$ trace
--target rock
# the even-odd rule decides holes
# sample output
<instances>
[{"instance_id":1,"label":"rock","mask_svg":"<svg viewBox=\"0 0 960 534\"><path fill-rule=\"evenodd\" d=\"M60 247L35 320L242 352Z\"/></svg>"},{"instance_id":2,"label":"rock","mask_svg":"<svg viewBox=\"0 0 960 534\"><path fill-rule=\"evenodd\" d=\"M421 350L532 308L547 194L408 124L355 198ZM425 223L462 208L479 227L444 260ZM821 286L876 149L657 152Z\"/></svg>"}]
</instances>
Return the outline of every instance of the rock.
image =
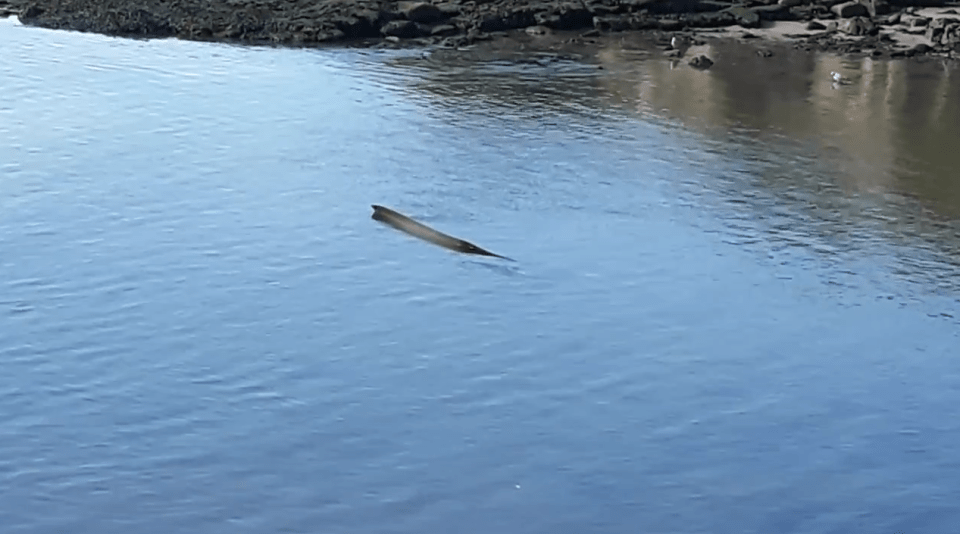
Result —
<instances>
[{"instance_id":1,"label":"rock","mask_svg":"<svg viewBox=\"0 0 960 534\"><path fill-rule=\"evenodd\" d=\"M790 12L789 8L776 4L761 6L757 6L749 9L754 11L761 20L782 20L788 17Z\"/></svg>"},{"instance_id":2,"label":"rock","mask_svg":"<svg viewBox=\"0 0 960 534\"><path fill-rule=\"evenodd\" d=\"M890 6L887 0L858 0L867 8L869 16L876 17L880 15L884 15L890 12Z\"/></svg>"},{"instance_id":3,"label":"rock","mask_svg":"<svg viewBox=\"0 0 960 534\"><path fill-rule=\"evenodd\" d=\"M617 16L605 17L598 16L593 18L593 26L600 31L607 31L616 32L625 31L630 29L630 21Z\"/></svg>"},{"instance_id":4,"label":"rock","mask_svg":"<svg viewBox=\"0 0 960 534\"><path fill-rule=\"evenodd\" d=\"M926 26L930 23L930 18L923 17L919 17L911 20L911 26L915 27L919 27Z\"/></svg>"},{"instance_id":5,"label":"rock","mask_svg":"<svg viewBox=\"0 0 960 534\"><path fill-rule=\"evenodd\" d=\"M701 70L710 68L714 62L704 55L700 55L695 57L690 60L689 64L690 66Z\"/></svg>"},{"instance_id":6,"label":"rock","mask_svg":"<svg viewBox=\"0 0 960 534\"><path fill-rule=\"evenodd\" d=\"M736 6L725 10L733 16L735 23L745 28L758 28L760 25L760 18L756 11L752 9L740 6Z\"/></svg>"},{"instance_id":7,"label":"rock","mask_svg":"<svg viewBox=\"0 0 960 534\"><path fill-rule=\"evenodd\" d=\"M434 24L443 20L448 17L435 5L424 2L400 2L398 5L398 12L403 15L406 19L417 23L430 24Z\"/></svg>"},{"instance_id":8,"label":"rock","mask_svg":"<svg viewBox=\"0 0 960 534\"><path fill-rule=\"evenodd\" d=\"M960 19L958 19L947 17L943 17L933 20L930 24L931 27L940 28L944 28L948 26L948 25L960 23Z\"/></svg>"},{"instance_id":9,"label":"rock","mask_svg":"<svg viewBox=\"0 0 960 534\"><path fill-rule=\"evenodd\" d=\"M337 28L342 31L346 38L353 39L359 39L377 37L381 35L381 28L382 26L379 12L367 11L360 13L349 13L335 21Z\"/></svg>"},{"instance_id":10,"label":"rock","mask_svg":"<svg viewBox=\"0 0 960 534\"><path fill-rule=\"evenodd\" d=\"M765 58L771 57L775 54L771 51L766 49L760 49L762 50L757 50L757 56Z\"/></svg>"},{"instance_id":11,"label":"rock","mask_svg":"<svg viewBox=\"0 0 960 534\"><path fill-rule=\"evenodd\" d=\"M901 19L901 13L895 13L886 18L883 23L887 25L896 25L900 23Z\"/></svg>"},{"instance_id":12,"label":"rock","mask_svg":"<svg viewBox=\"0 0 960 534\"><path fill-rule=\"evenodd\" d=\"M632 5L633 7L632 11L636 11L644 9L653 14L672 14L696 12L701 0L624 0L623 4Z\"/></svg>"},{"instance_id":13,"label":"rock","mask_svg":"<svg viewBox=\"0 0 960 534\"><path fill-rule=\"evenodd\" d=\"M841 22L838 27L839 31L851 35L858 36L875 34L877 30L873 22L866 18L862 17L855 17Z\"/></svg>"},{"instance_id":14,"label":"rock","mask_svg":"<svg viewBox=\"0 0 960 534\"><path fill-rule=\"evenodd\" d=\"M581 31L581 41L603 31L650 30L657 37L686 28L707 28L734 25L754 29L766 20L797 20L807 24L812 34L799 47L838 51L863 47L833 37L824 18L833 18L830 7L843 16L844 30L851 35L876 35L876 27L856 13L880 11L887 3L924 5L942 0L859 0L859 4L850 1L818 0L540 0L534 2L514 0L45 0L0 0L0 16L9 11L18 12L23 23L51 28L74 29L125 36L149 37L176 36L187 39L213 39L296 44L372 38L379 38L381 43L442 43L452 46L464 46L505 31L533 27L527 33L538 34L544 29ZM960 32L937 19L930 20L925 27L907 28L918 33L929 32L930 44L942 53L959 44ZM884 56L892 45L883 45ZM895 18L880 19L892 24Z\"/></svg>"},{"instance_id":15,"label":"rock","mask_svg":"<svg viewBox=\"0 0 960 534\"><path fill-rule=\"evenodd\" d=\"M942 46L954 49L960 49L960 24L951 24L945 28L939 41Z\"/></svg>"},{"instance_id":16,"label":"rock","mask_svg":"<svg viewBox=\"0 0 960 534\"><path fill-rule=\"evenodd\" d=\"M19 15L20 22L23 22L38 18L45 13L45 9L35 4L31 4L26 7L22 9Z\"/></svg>"},{"instance_id":17,"label":"rock","mask_svg":"<svg viewBox=\"0 0 960 534\"><path fill-rule=\"evenodd\" d=\"M904 55L911 56L928 53L932 48L928 45L923 43L919 43L906 51Z\"/></svg>"},{"instance_id":18,"label":"rock","mask_svg":"<svg viewBox=\"0 0 960 534\"><path fill-rule=\"evenodd\" d=\"M480 31L485 32L504 31L531 26L537 23L532 13L521 8L501 14L490 15L482 19L479 25Z\"/></svg>"},{"instance_id":19,"label":"rock","mask_svg":"<svg viewBox=\"0 0 960 534\"><path fill-rule=\"evenodd\" d=\"M917 8L930 7L940 7L946 4L947 0L891 0L890 4L897 7L906 7L912 14L916 13Z\"/></svg>"},{"instance_id":20,"label":"rock","mask_svg":"<svg viewBox=\"0 0 960 534\"><path fill-rule=\"evenodd\" d=\"M826 29L826 31L831 32L838 30L838 23L835 21L831 21L827 24Z\"/></svg>"},{"instance_id":21,"label":"rock","mask_svg":"<svg viewBox=\"0 0 960 534\"><path fill-rule=\"evenodd\" d=\"M732 25L734 22L733 16L726 12L706 12L690 14L684 17L688 27L703 28L707 28L724 27Z\"/></svg>"},{"instance_id":22,"label":"rock","mask_svg":"<svg viewBox=\"0 0 960 534\"><path fill-rule=\"evenodd\" d=\"M459 31L457 27L449 24L442 24L433 27L430 31L430 36L446 36L455 34Z\"/></svg>"},{"instance_id":23,"label":"rock","mask_svg":"<svg viewBox=\"0 0 960 534\"><path fill-rule=\"evenodd\" d=\"M831 7L831 11L839 17L843 18L862 17L869 15L867 8L862 4L858 2L852 2L852 1L835 5Z\"/></svg>"},{"instance_id":24,"label":"rock","mask_svg":"<svg viewBox=\"0 0 960 534\"><path fill-rule=\"evenodd\" d=\"M556 30L575 30L593 26L593 14L580 4L561 4L558 8L545 12L539 12L534 15L535 24L543 25Z\"/></svg>"},{"instance_id":25,"label":"rock","mask_svg":"<svg viewBox=\"0 0 960 534\"><path fill-rule=\"evenodd\" d=\"M709 0L700 0L698 4L694 7L694 11L699 13L704 12L716 12L731 7L731 3ZM798 0L791 0L796 1Z\"/></svg>"},{"instance_id":26,"label":"rock","mask_svg":"<svg viewBox=\"0 0 960 534\"><path fill-rule=\"evenodd\" d=\"M660 19L657 21L657 25L661 30L668 31L676 31L681 29L684 27L684 23L677 19ZM633 27L630 29L638 29Z\"/></svg>"},{"instance_id":27,"label":"rock","mask_svg":"<svg viewBox=\"0 0 960 534\"><path fill-rule=\"evenodd\" d=\"M551 29L545 26L536 25L525 28L525 32L529 35L538 36L542 36L547 35L552 33Z\"/></svg>"},{"instance_id":28,"label":"rock","mask_svg":"<svg viewBox=\"0 0 960 534\"><path fill-rule=\"evenodd\" d=\"M418 37L425 34L416 23L409 20L394 20L384 25L381 29L381 33L385 36L391 36L399 38L411 38Z\"/></svg>"}]
</instances>

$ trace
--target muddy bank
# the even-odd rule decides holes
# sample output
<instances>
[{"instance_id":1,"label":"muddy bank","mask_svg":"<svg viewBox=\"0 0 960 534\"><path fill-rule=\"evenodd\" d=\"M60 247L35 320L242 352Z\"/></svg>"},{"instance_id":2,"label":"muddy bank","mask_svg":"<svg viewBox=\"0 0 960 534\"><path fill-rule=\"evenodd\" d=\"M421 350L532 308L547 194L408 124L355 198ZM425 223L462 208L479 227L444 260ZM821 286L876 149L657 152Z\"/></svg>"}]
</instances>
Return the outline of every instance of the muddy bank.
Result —
<instances>
[{"instance_id":1,"label":"muddy bank","mask_svg":"<svg viewBox=\"0 0 960 534\"><path fill-rule=\"evenodd\" d=\"M464 46L520 30L532 34L569 31L572 40L588 40L603 33L642 32L656 33L662 42L682 43L689 37L713 35L791 41L795 47L879 57L920 56L960 57L960 2L940 0L870 0L839 2L835 0L747 0L734 2L715 0L592 0L572 1L502 0L482 1L292 0L0 0L0 15L16 14L23 24L123 36L156 37L297 45L352 41L367 44Z\"/></svg>"}]
</instances>

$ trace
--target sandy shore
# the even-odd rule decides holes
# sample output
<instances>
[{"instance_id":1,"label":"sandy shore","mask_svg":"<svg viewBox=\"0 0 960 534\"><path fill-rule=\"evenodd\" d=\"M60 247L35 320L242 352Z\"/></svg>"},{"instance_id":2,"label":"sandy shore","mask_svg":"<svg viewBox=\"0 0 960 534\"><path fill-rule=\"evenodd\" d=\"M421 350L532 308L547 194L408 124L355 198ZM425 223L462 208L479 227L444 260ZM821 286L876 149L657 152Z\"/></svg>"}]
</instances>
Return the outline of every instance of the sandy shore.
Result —
<instances>
[{"instance_id":1,"label":"sandy shore","mask_svg":"<svg viewBox=\"0 0 960 534\"><path fill-rule=\"evenodd\" d=\"M914 0L888 3L883 0L839 2L835 0L749 0L730 2L711 0L593 0L550 2L509 0L480 1L296 0L0 0L0 16L16 15L26 25L144 38L161 37L299 46L339 43L380 46L431 46L460 47L522 31L531 34L557 33L574 42L586 42L604 33L639 32L650 34L654 41L682 56L687 44L710 38L753 39L762 55L764 43L786 43L797 48L880 58L936 56L953 59L960 58L960 1ZM709 67L709 61L695 66Z\"/></svg>"}]
</instances>

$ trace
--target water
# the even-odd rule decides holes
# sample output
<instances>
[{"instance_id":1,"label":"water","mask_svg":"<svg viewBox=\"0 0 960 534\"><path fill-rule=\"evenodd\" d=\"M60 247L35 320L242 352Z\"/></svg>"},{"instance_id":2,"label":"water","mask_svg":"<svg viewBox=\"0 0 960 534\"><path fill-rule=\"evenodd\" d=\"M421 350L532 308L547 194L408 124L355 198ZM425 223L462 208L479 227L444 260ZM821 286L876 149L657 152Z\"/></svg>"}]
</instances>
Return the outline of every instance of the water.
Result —
<instances>
[{"instance_id":1,"label":"water","mask_svg":"<svg viewBox=\"0 0 960 534\"><path fill-rule=\"evenodd\" d=\"M0 66L0 514L4 533L485 532L844 533L947 532L959 522L960 355L960 221L957 68L929 63L857 63L783 53L758 76L757 58L735 47L710 49L718 66L702 73L617 42L589 51L517 55L496 46L457 53L269 49L171 41L137 41L35 29L0 20L6 60ZM385 204L518 262L460 256L396 232L369 219L373 203ZM856 83L832 88L828 73L840 68Z\"/></svg>"}]
</instances>

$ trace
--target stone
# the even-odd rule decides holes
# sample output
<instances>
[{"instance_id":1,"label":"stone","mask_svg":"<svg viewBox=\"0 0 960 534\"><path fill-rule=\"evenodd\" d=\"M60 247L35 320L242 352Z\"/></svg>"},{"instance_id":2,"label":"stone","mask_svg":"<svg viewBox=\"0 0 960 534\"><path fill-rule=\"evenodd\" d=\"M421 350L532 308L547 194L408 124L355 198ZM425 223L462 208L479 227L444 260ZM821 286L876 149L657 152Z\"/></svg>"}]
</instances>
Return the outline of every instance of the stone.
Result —
<instances>
[{"instance_id":1,"label":"stone","mask_svg":"<svg viewBox=\"0 0 960 534\"><path fill-rule=\"evenodd\" d=\"M960 24L951 24L944 29L940 40L940 44L946 47L955 49L960 47Z\"/></svg>"},{"instance_id":2,"label":"stone","mask_svg":"<svg viewBox=\"0 0 960 534\"><path fill-rule=\"evenodd\" d=\"M758 6L750 8L762 20L783 20L788 18L790 12L789 8L776 4L772 4L773 5Z\"/></svg>"},{"instance_id":3,"label":"stone","mask_svg":"<svg viewBox=\"0 0 960 534\"><path fill-rule=\"evenodd\" d=\"M21 22L32 19L36 19L45 13L45 9L35 4L30 4L21 11L19 15Z\"/></svg>"},{"instance_id":4,"label":"stone","mask_svg":"<svg viewBox=\"0 0 960 534\"><path fill-rule=\"evenodd\" d=\"M951 24L955 24L960 23L960 19L958 19L947 17L943 17L933 20L930 24L931 27L940 28L944 28Z\"/></svg>"},{"instance_id":5,"label":"stone","mask_svg":"<svg viewBox=\"0 0 960 534\"><path fill-rule=\"evenodd\" d=\"M944 6L947 2L947 0L890 0L890 4L897 7L907 7L907 9L911 14L915 14L918 8L931 7L939 7Z\"/></svg>"},{"instance_id":6,"label":"stone","mask_svg":"<svg viewBox=\"0 0 960 534\"><path fill-rule=\"evenodd\" d=\"M681 29L684 27L684 23L682 21L675 19L660 19L657 21L657 25L661 30L668 31L676 31ZM635 27L630 29L636 29Z\"/></svg>"},{"instance_id":7,"label":"stone","mask_svg":"<svg viewBox=\"0 0 960 534\"><path fill-rule=\"evenodd\" d=\"M356 14L347 14L334 21L338 29L343 32L346 38L357 39L376 37L381 35L381 26L378 13L370 11Z\"/></svg>"},{"instance_id":8,"label":"stone","mask_svg":"<svg viewBox=\"0 0 960 534\"><path fill-rule=\"evenodd\" d=\"M629 30L631 27L629 19L625 19L621 17L614 16L604 17L597 16L593 18L593 27L601 31L619 32Z\"/></svg>"},{"instance_id":9,"label":"stone","mask_svg":"<svg viewBox=\"0 0 960 534\"><path fill-rule=\"evenodd\" d=\"M733 16L735 23L745 28L758 28L760 25L760 17L755 10L740 6L736 6L725 10Z\"/></svg>"},{"instance_id":10,"label":"stone","mask_svg":"<svg viewBox=\"0 0 960 534\"><path fill-rule=\"evenodd\" d=\"M654 35L670 37L673 32L687 28L708 28L738 25L747 29L758 27L767 20L799 20L810 29L800 47L841 52L856 47L832 35L826 19L832 19L831 6L844 15L880 12L884 5L924 5L942 0L859 0L859 7L849 0L542 0L530 2L515 0L102 0L0 0L0 15L13 9L25 24L50 28L73 29L124 36L153 37L173 35L186 39L228 39L248 42L291 43L295 44L373 38L389 44L400 39L405 45L421 42L463 46L507 31L535 26L578 31L580 42L600 31L655 30ZM930 43L939 54L959 45L960 34L937 16L926 25L906 29L919 34L929 32ZM860 16L846 16L835 20L844 21L844 30L853 35L876 35L876 27ZM880 17L886 24L900 20ZM884 45L885 56L893 45ZM905 14L903 20L914 18Z\"/></svg>"},{"instance_id":11,"label":"stone","mask_svg":"<svg viewBox=\"0 0 960 534\"><path fill-rule=\"evenodd\" d=\"M707 56L702 55L694 57L690 60L689 64L690 66L701 70L710 68L714 63Z\"/></svg>"},{"instance_id":12,"label":"stone","mask_svg":"<svg viewBox=\"0 0 960 534\"><path fill-rule=\"evenodd\" d=\"M851 2L853 1L834 5L831 7L831 11L840 18L864 17L869 15L867 8L862 4L858 2Z\"/></svg>"},{"instance_id":13,"label":"stone","mask_svg":"<svg viewBox=\"0 0 960 534\"><path fill-rule=\"evenodd\" d=\"M447 18L445 14L435 5L424 2L400 2L398 5L398 10L406 19L416 23L431 24L435 24Z\"/></svg>"},{"instance_id":14,"label":"stone","mask_svg":"<svg viewBox=\"0 0 960 534\"><path fill-rule=\"evenodd\" d=\"M733 15L726 11L708 12L691 14L684 17L688 27L701 28L713 28L726 27L735 23Z\"/></svg>"},{"instance_id":15,"label":"stone","mask_svg":"<svg viewBox=\"0 0 960 534\"><path fill-rule=\"evenodd\" d=\"M561 4L560 6L545 12L539 12L535 14L533 18L535 23L541 25L557 30L576 30L593 26L593 15L590 11L579 4Z\"/></svg>"},{"instance_id":16,"label":"stone","mask_svg":"<svg viewBox=\"0 0 960 534\"><path fill-rule=\"evenodd\" d=\"M552 33L551 29L545 26L537 25L525 28L525 33L535 36L542 36L547 35Z\"/></svg>"},{"instance_id":17,"label":"stone","mask_svg":"<svg viewBox=\"0 0 960 534\"><path fill-rule=\"evenodd\" d=\"M891 9L887 0L858 0L867 8L869 16L874 17L881 15L885 15L889 13Z\"/></svg>"},{"instance_id":18,"label":"stone","mask_svg":"<svg viewBox=\"0 0 960 534\"><path fill-rule=\"evenodd\" d=\"M911 26L916 27L921 27L926 26L930 23L930 19L925 17L919 17L911 20Z\"/></svg>"},{"instance_id":19,"label":"stone","mask_svg":"<svg viewBox=\"0 0 960 534\"><path fill-rule=\"evenodd\" d=\"M709 0L700 0L700 2L695 6L694 11L699 13L706 12L714 12L722 10L732 6L729 2L724 2Z\"/></svg>"},{"instance_id":20,"label":"stone","mask_svg":"<svg viewBox=\"0 0 960 534\"><path fill-rule=\"evenodd\" d=\"M866 18L862 17L857 17L853 18L847 19L839 23L838 30L849 35L858 36L875 34L877 30L873 22Z\"/></svg>"},{"instance_id":21,"label":"stone","mask_svg":"<svg viewBox=\"0 0 960 534\"><path fill-rule=\"evenodd\" d=\"M901 13L895 13L886 18L883 23L887 25L898 25L901 21Z\"/></svg>"},{"instance_id":22,"label":"stone","mask_svg":"<svg viewBox=\"0 0 960 534\"><path fill-rule=\"evenodd\" d=\"M430 31L431 36L446 36L455 34L459 31L457 27L449 24L442 24L433 27Z\"/></svg>"},{"instance_id":23,"label":"stone","mask_svg":"<svg viewBox=\"0 0 960 534\"><path fill-rule=\"evenodd\" d=\"M451 2L441 3L435 5L446 18L454 17L460 14L462 8L457 3Z\"/></svg>"},{"instance_id":24,"label":"stone","mask_svg":"<svg viewBox=\"0 0 960 534\"><path fill-rule=\"evenodd\" d=\"M490 15L482 19L479 25L480 31L485 32L504 31L531 26L537 23L531 12L519 9L499 14Z\"/></svg>"},{"instance_id":25,"label":"stone","mask_svg":"<svg viewBox=\"0 0 960 534\"><path fill-rule=\"evenodd\" d=\"M381 29L381 33L385 36L391 36L399 38L412 38L421 36L423 33L418 25L412 21L408 20L394 20L384 25Z\"/></svg>"}]
</instances>

